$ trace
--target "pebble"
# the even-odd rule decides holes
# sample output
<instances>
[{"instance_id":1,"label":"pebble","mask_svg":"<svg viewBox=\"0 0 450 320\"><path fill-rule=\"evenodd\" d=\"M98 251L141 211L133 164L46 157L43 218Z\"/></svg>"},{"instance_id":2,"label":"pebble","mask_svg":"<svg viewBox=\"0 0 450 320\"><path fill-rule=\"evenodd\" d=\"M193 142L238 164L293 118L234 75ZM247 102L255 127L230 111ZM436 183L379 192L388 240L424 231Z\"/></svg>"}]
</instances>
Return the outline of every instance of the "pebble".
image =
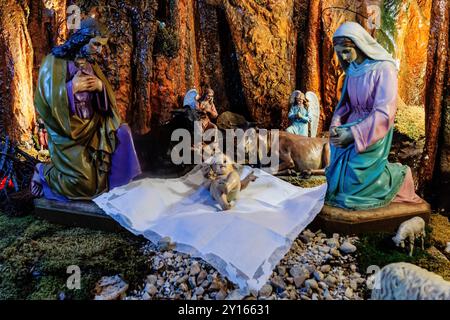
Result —
<instances>
[{"instance_id":1,"label":"pebble","mask_svg":"<svg viewBox=\"0 0 450 320\"><path fill-rule=\"evenodd\" d=\"M153 297L154 296L158 293L158 290L156 286L152 284L147 284L145 289L144 289L146 293L147 293L151 296Z\"/></svg>"},{"instance_id":2,"label":"pebble","mask_svg":"<svg viewBox=\"0 0 450 320\"><path fill-rule=\"evenodd\" d=\"M315 271L314 273L314 277L317 281L321 281L325 278L324 277L323 273L319 271Z\"/></svg>"},{"instance_id":3,"label":"pebble","mask_svg":"<svg viewBox=\"0 0 450 320\"><path fill-rule=\"evenodd\" d=\"M217 293L215 297L215 300L224 300L226 298L227 294L225 290L222 289L218 292Z\"/></svg>"},{"instance_id":4,"label":"pebble","mask_svg":"<svg viewBox=\"0 0 450 320\"><path fill-rule=\"evenodd\" d=\"M338 280L333 276L332 275L328 275L324 280L324 281L328 286L333 287L337 284Z\"/></svg>"},{"instance_id":5,"label":"pebble","mask_svg":"<svg viewBox=\"0 0 450 320\"><path fill-rule=\"evenodd\" d=\"M331 249L329 248L331 247L325 246L319 246L319 251L323 253L329 253Z\"/></svg>"},{"instance_id":6,"label":"pebble","mask_svg":"<svg viewBox=\"0 0 450 320\"><path fill-rule=\"evenodd\" d=\"M286 273L286 267L284 266L278 266L277 269L278 273L280 276L284 276Z\"/></svg>"},{"instance_id":7,"label":"pebble","mask_svg":"<svg viewBox=\"0 0 450 320\"><path fill-rule=\"evenodd\" d=\"M261 289L259 292L259 295L263 297L268 297L272 294L273 290L272 286L268 284L265 284Z\"/></svg>"},{"instance_id":8,"label":"pebble","mask_svg":"<svg viewBox=\"0 0 450 320\"><path fill-rule=\"evenodd\" d=\"M294 283L296 288L300 288L305 282L307 278L306 279L306 275L302 275L294 278Z\"/></svg>"},{"instance_id":9,"label":"pebble","mask_svg":"<svg viewBox=\"0 0 450 320\"><path fill-rule=\"evenodd\" d=\"M203 270L198 274L197 279L197 283L202 283L204 279L205 280L207 276L208 275L206 271Z\"/></svg>"},{"instance_id":10,"label":"pebble","mask_svg":"<svg viewBox=\"0 0 450 320\"><path fill-rule=\"evenodd\" d=\"M158 279L156 275L148 275L147 278L147 283L154 285L156 284L157 280Z\"/></svg>"},{"instance_id":11,"label":"pebble","mask_svg":"<svg viewBox=\"0 0 450 320\"><path fill-rule=\"evenodd\" d=\"M349 286L345 291L345 297L349 298L350 300L353 296L353 291Z\"/></svg>"},{"instance_id":12,"label":"pebble","mask_svg":"<svg viewBox=\"0 0 450 320\"><path fill-rule=\"evenodd\" d=\"M319 288L318 285L317 281L313 279L309 279L305 281L305 285L307 289L317 289Z\"/></svg>"},{"instance_id":13,"label":"pebble","mask_svg":"<svg viewBox=\"0 0 450 320\"><path fill-rule=\"evenodd\" d=\"M201 271L201 270L200 266L198 262L194 262L194 264L193 262L190 268L190 273L188 273L192 276L195 276L199 274Z\"/></svg>"},{"instance_id":14,"label":"pebble","mask_svg":"<svg viewBox=\"0 0 450 320\"><path fill-rule=\"evenodd\" d=\"M358 284L356 280L350 280L350 286L352 289L352 290L356 291L358 287Z\"/></svg>"},{"instance_id":15,"label":"pebble","mask_svg":"<svg viewBox=\"0 0 450 320\"><path fill-rule=\"evenodd\" d=\"M340 253L338 249L336 248L332 248L330 252L333 257L339 257L340 255Z\"/></svg>"},{"instance_id":16,"label":"pebble","mask_svg":"<svg viewBox=\"0 0 450 320\"><path fill-rule=\"evenodd\" d=\"M186 282L189 278L189 276L187 275L185 275L181 277L177 280L178 285L179 284Z\"/></svg>"},{"instance_id":17,"label":"pebble","mask_svg":"<svg viewBox=\"0 0 450 320\"><path fill-rule=\"evenodd\" d=\"M194 295L195 294L197 296L201 296L203 295L205 291L203 287L198 287L195 291Z\"/></svg>"},{"instance_id":18,"label":"pebble","mask_svg":"<svg viewBox=\"0 0 450 320\"><path fill-rule=\"evenodd\" d=\"M347 254L353 253L357 250L356 246L355 246L348 241L345 241L340 247L339 249L344 253Z\"/></svg>"},{"instance_id":19,"label":"pebble","mask_svg":"<svg viewBox=\"0 0 450 320\"><path fill-rule=\"evenodd\" d=\"M282 291L285 290L286 286L286 285L283 279L279 276L276 276L272 278L271 283L274 288Z\"/></svg>"},{"instance_id":20,"label":"pebble","mask_svg":"<svg viewBox=\"0 0 450 320\"><path fill-rule=\"evenodd\" d=\"M331 270L331 266L329 265L322 265L320 269L322 273L329 273Z\"/></svg>"},{"instance_id":21,"label":"pebble","mask_svg":"<svg viewBox=\"0 0 450 320\"><path fill-rule=\"evenodd\" d=\"M290 270L290 275L295 278L295 277L299 277L299 276L304 274L304 272L303 268L297 265L295 266L293 266Z\"/></svg>"},{"instance_id":22,"label":"pebble","mask_svg":"<svg viewBox=\"0 0 450 320\"><path fill-rule=\"evenodd\" d=\"M331 248L338 248L339 246L339 241L334 238L329 238L331 239L327 239L326 242L327 246Z\"/></svg>"}]
</instances>

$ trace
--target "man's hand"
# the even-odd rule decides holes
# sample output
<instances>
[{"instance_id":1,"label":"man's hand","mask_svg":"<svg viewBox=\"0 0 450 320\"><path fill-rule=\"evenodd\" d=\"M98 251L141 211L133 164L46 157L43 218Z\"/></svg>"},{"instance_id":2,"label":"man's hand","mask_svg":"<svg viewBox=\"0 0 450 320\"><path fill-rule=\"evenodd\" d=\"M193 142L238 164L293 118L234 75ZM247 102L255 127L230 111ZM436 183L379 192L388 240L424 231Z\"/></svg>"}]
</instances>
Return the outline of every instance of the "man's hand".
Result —
<instances>
[{"instance_id":1,"label":"man's hand","mask_svg":"<svg viewBox=\"0 0 450 320\"><path fill-rule=\"evenodd\" d=\"M337 147L342 148L344 148L354 142L354 138L350 128L332 128L330 131L330 142Z\"/></svg>"},{"instance_id":2,"label":"man's hand","mask_svg":"<svg viewBox=\"0 0 450 320\"><path fill-rule=\"evenodd\" d=\"M72 85L73 85L72 89L74 94L80 92L101 92L103 89L103 84L101 80L94 76L87 75L83 75L81 71L78 71L74 77L72 81Z\"/></svg>"}]
</instances>

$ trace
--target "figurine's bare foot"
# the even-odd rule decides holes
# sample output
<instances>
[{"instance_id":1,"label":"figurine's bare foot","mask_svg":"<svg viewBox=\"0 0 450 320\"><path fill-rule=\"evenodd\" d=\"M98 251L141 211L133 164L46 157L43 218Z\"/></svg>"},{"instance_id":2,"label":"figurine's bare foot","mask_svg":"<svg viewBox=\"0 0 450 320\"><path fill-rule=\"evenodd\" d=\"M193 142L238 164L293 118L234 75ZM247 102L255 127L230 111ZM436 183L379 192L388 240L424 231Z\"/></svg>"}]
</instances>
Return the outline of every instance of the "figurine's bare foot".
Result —
<instances>
[{"instance_id":1,"label":"figurine's bare foot","mask_svg":"<svg viewBox=\"0 0 450 320\"><path fill-rule=\"evenodd\" d=\"M32 178L30 187L31 193L34 197L39 198L43 196L43 188L42 183L40 178L39 169L42 164L37 164L35 167L33 176Z\"/></svg>"},{"instance_id":2,"label":"figurine's bare foot","mask_svg":"<svg viewBox=\"0 0 450 320\"><path fill-rule=\"evenodd\" d=\"M310 170L304 170L301 172L301 176L303 179L307 179L311 178L312 174L312 171Z\"/></svg>"}]
</instances>

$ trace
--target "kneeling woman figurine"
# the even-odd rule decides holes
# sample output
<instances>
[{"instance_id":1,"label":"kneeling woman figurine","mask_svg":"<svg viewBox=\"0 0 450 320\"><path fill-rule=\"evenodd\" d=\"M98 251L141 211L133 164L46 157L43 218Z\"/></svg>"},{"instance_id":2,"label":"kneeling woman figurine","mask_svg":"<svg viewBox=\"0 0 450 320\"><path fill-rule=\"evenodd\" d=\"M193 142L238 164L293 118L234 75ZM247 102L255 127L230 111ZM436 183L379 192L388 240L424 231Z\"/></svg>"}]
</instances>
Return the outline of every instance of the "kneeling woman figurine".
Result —
<instances>
[{"instance_id":1,"label":"kneeling woman figurine","mask_svg":"<svg viewBox=\"0 0 450 320\"><path fill-rule=\"evenodd\" d=\"M333 37L334 48L346 76L340 102L335 110L330 127L331 161L326 173L328 184L326 204L352 210L361 210L385 206L392 202L401 202L418 203L423 202L415 193L411 169L398 163L389 163L388 158L391 147L397 99L397 66L391 55L360 25L354 22L347 22L339 27Z\"/></svg>"}]
</instances>

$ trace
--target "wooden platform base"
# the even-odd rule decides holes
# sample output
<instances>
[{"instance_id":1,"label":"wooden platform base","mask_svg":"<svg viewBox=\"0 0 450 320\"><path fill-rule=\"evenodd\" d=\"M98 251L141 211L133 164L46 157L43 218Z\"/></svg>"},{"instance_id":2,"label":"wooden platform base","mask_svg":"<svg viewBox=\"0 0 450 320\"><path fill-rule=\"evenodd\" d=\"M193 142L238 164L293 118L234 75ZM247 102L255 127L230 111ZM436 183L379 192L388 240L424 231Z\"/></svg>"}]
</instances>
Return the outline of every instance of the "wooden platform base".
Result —
<instances>
[{"instance_id":1,"label":"wooden platform base","mask_svg":"<svg viewBox=\"0 0 450 320\"><path fill-rule=\"evenodd\" d=\"M325 205L320 213L316 218L307 228L314 230L320 229L329 234L335 233L346 234L361 234L373 232L395 232L400 224L404 221L416 216L420 216L428 223L431 212L430 205L425 202L422 204L407 204L393 203L386 207L377 209L360 211L349 211ZM65 203L43 199L35 199L36 214L40 217L52 222L73 227L81 227L111 231L119 231L124 230L117 222L107 215L93 202L77 202Z\"/></svg>"},{"instance_id":2,"label":"wooden platform base","mask_svg":"<svg viewBox=\"0 0 450 320\"><path fill-rule=\"evenodd\" d=\"M421 217L428 223L430 218L431 210L430 205L425 201L421 204L392 203L388 206L381 208L369 210L351 211L325 205L320 213L309 227L314 230L320 229L326 233L359 234L377 232L395 232L401 223L409 219L417 216Z\"/></svg>"},{"instance_id":3,"label":"wooden platform base","mask_svg":"<svg viewBox=\"0 0 450 320\"><path fill-rule=\"evenodd\" d=\"M34 199L35 211L38 216L51 222L72 227L81 227L115 232L124 230L116 221L106 214L92 201L79 201L67 203L42 199Z\"/></svg>"}]
</instances>

